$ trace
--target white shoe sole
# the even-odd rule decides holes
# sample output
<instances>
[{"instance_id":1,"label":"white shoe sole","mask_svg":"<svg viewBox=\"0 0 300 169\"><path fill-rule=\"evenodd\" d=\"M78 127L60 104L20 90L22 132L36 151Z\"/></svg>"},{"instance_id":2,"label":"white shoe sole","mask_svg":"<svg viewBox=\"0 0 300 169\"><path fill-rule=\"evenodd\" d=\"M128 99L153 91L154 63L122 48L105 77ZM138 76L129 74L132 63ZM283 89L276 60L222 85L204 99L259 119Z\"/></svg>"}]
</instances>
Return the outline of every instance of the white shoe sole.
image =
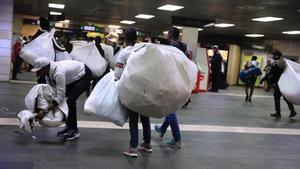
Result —
<instances>
[{"instance_id":1,"label":"white shoe sole","mask_svg":"<svg viewBox=\"0 0 300 169\"><path fill-rule=\"evenodd\" d=\"M144 151L148 153L152 153L152 149L147 149L141 146L139 146L138 149Z\"/></svg>"},{"instance_id":2,"label":"white shoe sole","mask_svg":"<svg viewBox=\"0 0 300 169\"><path fill-rule=\"evenodd\" d=\"M139 156L136 154L132 154L127 152L123 152L124 155L131 157L137 158Z\"/></svg>"},{"instance_id":3,"label":"white shoe sole","mask_svg":"<svg viewBox=\"0 0 300 169\"><path fill-rule=\"evenodd\" d=\"M72 140L79 137L80 135L80 133L77 133L76 135L70 138L64 138L67 140Z\"/></svg>"}]
</instances>

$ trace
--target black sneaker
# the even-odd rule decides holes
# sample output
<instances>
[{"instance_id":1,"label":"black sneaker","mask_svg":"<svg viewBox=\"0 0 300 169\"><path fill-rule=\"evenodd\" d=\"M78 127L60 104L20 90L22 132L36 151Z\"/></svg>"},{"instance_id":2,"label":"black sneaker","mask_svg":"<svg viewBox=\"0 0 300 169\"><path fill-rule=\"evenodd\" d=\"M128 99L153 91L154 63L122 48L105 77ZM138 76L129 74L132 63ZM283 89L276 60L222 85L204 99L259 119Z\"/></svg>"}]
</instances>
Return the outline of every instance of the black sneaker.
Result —
<instances>
[{"instance_id":1,"label":"black sneaker","mask_svg":"<svg viewBox=\"0 0 300 169\"><path fill-rule=\"evenodd\" d=\"M152 152L152 148L151 145L144 142L144 144L143 142L140 146L139 144L139 148L138 146L139 150L142 150L146 152L151 153Z\"/></svg>"},{"instance_id":2,"label":"black sneaker","mask_svg":"<svg viewBox=\"0 0 300 169\"><path fill-rule=\"evenodd\" d=\"M248 101L248 96L246 96L245 101Z\"/></svg>"},{"instance_id":3,"label":"black sneaker","mask_svg":"<svg viewBox=\"0 0 300 169\"><path fill-rule=\"evenodd\" d=\"M67 134L70 129L70 128L66 126L64 129L58 132L57 131L57 136L60 137L64 137L66 134L67 136Z\"/></svg>"},{"instance_id":4,"label":"black sneaker","mask_svg":"<svg viewBox=\"0 0 300 169\"><path fill-rule=\"evenodd\" d=\"M291 117L291 118L296 116L297 114L298 113L294 111L292 112L291 113L289 117Z\"/></svg>"},{"instance_id":5,"label":"black sneaker","mask_svg":"<svg viewBox=\"0 0 300 169\"><path fill-rule=\"evenodd\" d=\"M271 114L270 116L278 118L281 118L281 114L279 113L273 113L275 114Z\"/></svg>"},{"instance_id":6,"label":"black sneaker","mask_svg":"<svg viewBox=\"0 0 300 169\"><path fill-rule=\"evenodd\" d=\"M68 140L72 140L79 137L80 135L80 133L78 129L69 129L68 133L64 136L64 139Z\"/></svg>"},{"instance_id":7,"label":"black sneaker","mask_svg":"<svg viewBox=\"0 0 300 169\"><path fill-rule=\"evenodd\" d=\"M131 157L137 158L138 156L137 152L135 148L129 148L124 151L123 152L124 155Z\"/></svg>"}]
</instances>

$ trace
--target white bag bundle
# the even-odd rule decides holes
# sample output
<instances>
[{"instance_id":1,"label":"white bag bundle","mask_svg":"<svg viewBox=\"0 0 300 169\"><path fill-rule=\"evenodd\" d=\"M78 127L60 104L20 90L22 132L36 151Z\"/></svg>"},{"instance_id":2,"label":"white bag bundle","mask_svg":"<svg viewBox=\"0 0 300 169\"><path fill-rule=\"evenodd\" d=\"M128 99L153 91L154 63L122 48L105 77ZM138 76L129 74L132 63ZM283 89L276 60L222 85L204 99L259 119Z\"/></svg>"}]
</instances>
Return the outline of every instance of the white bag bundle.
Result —
<instances>
[{"instance_id":1,"label":"white bag bundle","mask_svg":"<svg viewBox=\"0 0 300 169\"><path fill-rule=\"evenodd\" d=\"M98 50L96 46L93 42L91 42L86 45L79 47L78 48L73 50L70 55L75 60L80 61L87 65L91 70L93 74L93 77L98 77L102 75L105 71L108 63L107 62L101 55Z\"/></svg>"},{"instance_id":2,"label":"white bag bundle","mask_svg":"<svg viewBox=\"0 0 300 169\"><path fill-rule=\"evenodd\" d=\"M135 45L133 51L130 56L119 83L118 84L118 90L121 103L131 110L149 117L161 118L180 109L187 101L190 96L196 82L197 68L195 64L187 58L183 52L176 48L171 46L141 43Z\"/></svg>"},{"instance_id":3,"label":"white bag bundle","mask_svg":"<svg viewBox=\"0 0 300 169\"><path fill-rule=\"evenodd\" d=\"M119 126L123 126L126 121L127 121L128 115L127 110L124 106L120 104L118 97L118 94L115 81L114 72L112 71L103 77L97 84L88 98L84 106L84 111L88 113L92 113L97 115Z\"/></svg>"},{"instance_id":4,"label":"white bag bundle","mask_svg":"<svg viewBox=\"0 0 300 169\"><path fill-rule=\"evenodd\" d=\"M35 106L40 109L44 109L48 108L49 104L50 103L51 103L54 98L56 94L52 87L50 85L46 84L37 84L29 91L25 98L25 105L28 110L27 114L29 110L33 115L35 110ZM56 127L61 125L64 124L64 120L68 115L68 107L65 99L64 102L59 105L55 112L51 111L50 111L45 115L43 119L39 121L40 124L44 126L51 127ZM21 114L20 113L19 118Z\"/></svg>"},{"instance_id":5,"label":"white bag bundle","mask_svg":"<svg viewBox=\"0 0 300 169\"><path fill-rule=\"evenodd\" d=\"M54 29L50 31L52 32L45 32L37 37L37 38L27 44L21 49L20 56L24 60L32 65L34 65L35 59L37 59L39 57L45 57L49 59L50 61L54 61L55 56L53 44L52 39L55 31Z\"/></svg>"},{"instance_id":6,"label":"white bag bundle","mask_svg":"<svg viewBox=\"0 0 300 169\"><path fill-rule=\"evenodd\" d=\"M286 67L283 73L280 78L279 82L278 83L280 90L282 94L287 100L296 105L300 105L300 64L285 59L286 65Z\"/></svg>"},{"instance_id":7,"label":"white bag bundle","mask_svg":"<svg viewBox=\"0 0 300 169\"><path fill-rule=\"evenodd\" d=\"M56 60L55 61L70 60L72 60L72 58L69 53L65 51L61 51L55 50L55 56Z\"/></svg>"},{"instance_id":8,"label":"white bag bundle","mask_svg":"<svg viewBox=\"0 0 300 169\"><path fill-rule=\"evenodd\" d=\"M114 52L113 47L105 44L100 43L102 44L100 44L102 48L104 51L105 57L106 59L109 63L110 68L114 69L115 68L116 60L115 55L114 57Z\"/></svg>"}]
</instances>

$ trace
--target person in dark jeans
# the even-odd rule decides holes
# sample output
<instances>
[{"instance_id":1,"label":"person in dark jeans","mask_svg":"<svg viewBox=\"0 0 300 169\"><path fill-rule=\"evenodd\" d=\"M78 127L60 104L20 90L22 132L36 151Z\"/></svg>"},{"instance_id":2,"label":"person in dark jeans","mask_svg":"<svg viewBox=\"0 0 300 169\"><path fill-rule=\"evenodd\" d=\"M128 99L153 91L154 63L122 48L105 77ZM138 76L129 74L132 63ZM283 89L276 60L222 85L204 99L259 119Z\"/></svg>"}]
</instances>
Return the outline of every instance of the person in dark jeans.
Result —
<instances>
[{"instance_id":1,"label":"person in dark jeans","mask_svg":"<svg viewBox=\"0 0 300 169\"><path fill-rule=\"evenodd\" d=\"M79 97L89 86L91 80L92 74L91 70L87 66L80 62L72 60L66 60L58 62L50 62L46 57L41 57L35 60L34 67L31 71L36 72L38 76L47 78L47 83L54 87L56 91L56 96L53 101L48 108L39 113L40 120L46 113L55 108L59 105L67 98L67 103L69 111L68 116L66 122L66 127L62 130L57 133L58 136L63 137L67 140L71 140L76 138L80 136L80 133L78 129L77 124L76 102Z\"/></svg>"},{"instance_id":2,"label":"person in dark jeans","mask_svg":"<svg viewBox=\"0 0 300 169\"><path fill-rule=\"evenodd\" d=\"M222 58L217 45L214 45L212 48L212 49L214 53L210 62L211 62L211 75L210 80L211 78L211 83L212 83L210 91L213 92L218 92L219 86L219 84L221 72Z\"/></svg>"},{"instance_id":3,"label":"person in dark jeans","mask_svg":"<svg viewBox=\"0 0 300 169\"><path fill-rule=\"evenodd\" d=\"M162 125L160 127L159 125L155 125L155 131L159 133L160 137L163 137L168 127L170 126L171 128L172 133L173 137L174 138L167 142L166 143L167 145L173 148L181 148L181 137L180 130L177 117L176 112L173 113L165 117L165 119ZM179 31L177 28L173 27L168 31L168 39L169 45L173 46L177 48L183 52L187 55L186 49L187 50L186 44L179 42ZM186 104L187 105L190 101L190 97L188 101Z\"/></svg>"},{"instance_id":4,"label":"person in dark jeans","mask_svg":"<svg viewBox=\"0 0 300 169\"><path fill-rule=\"evenodd\" d=\"M248 77L246 78L245 79L245 92L246 96L245 101L249 101L250 102L252 101L252 97L254 90L255 85L257 78L256 74L253 72L254 73L249 73ZM246 71L254 67L255 68L258 64L256 60L257 60L257 56L252 56L251 61L252 62L247 62L244 68L245 72ZM249 90L250 88L250 92L249 94Z\"/></svg>"},{"instance_id":5,"label":"person in dark jeans","mask_svg":"<svg viewBox=\"0 0 300 169\"><path fill-rule=\"evenodd\" d=\"M271 116L277 118L281 118L280 98L282 95L278 85L278 82L285 68L285 61L283 60L281 52L277 50L277 51L274 52L273 55L274 62L271 67L270 70L260 82L261 84L266 80L268 80L269 81L271 86L273 86L274 92L274 100L276 113L271 114ZM293 104L288 101L284 96L283 98L288 105L290 112L290 116L288 117L295 117L297 113L294 108Z\"/></svg>"},{"instance_id":6,"label":"person in dark jeans","mask_svg":"<svg viewBox=\"0 0 300 169\"><path fill-rule=\"evenodd\" d=\"M138 157L137 151L137 147L141 150L150 153L152 152L151 141L151 129L149 117L144 116L139 114L139 113L132 111L128 109L129 118L129 122L130 140L130 147L123 152L123 154L132 157ZM136 42L137 38L136 30L132 28L128 28L125 32L125 37L124 37L127 47L124 48L121 52L117 60L117 62L115 70L115 75L116 79L120 79L125 68L128 59L131 53ZM138 120L140 116L143 128L143 136L144 142L138 146L138 140L139 135L138 130Z\"/></svg>"}]
</instances>

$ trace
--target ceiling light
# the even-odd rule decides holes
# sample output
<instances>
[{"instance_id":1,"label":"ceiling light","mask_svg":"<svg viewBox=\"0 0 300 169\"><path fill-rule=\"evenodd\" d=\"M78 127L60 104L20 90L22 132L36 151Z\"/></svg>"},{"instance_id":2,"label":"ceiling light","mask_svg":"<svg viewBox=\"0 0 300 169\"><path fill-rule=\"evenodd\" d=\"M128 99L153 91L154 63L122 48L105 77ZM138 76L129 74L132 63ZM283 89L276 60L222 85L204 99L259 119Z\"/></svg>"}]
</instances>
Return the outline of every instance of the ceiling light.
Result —
<instances>
[{"instance_id":1,"label":"ceiling light","mask_svg":"<svg viewBox=\"0 0 300 169\"><path fill-rule=\"evenodd\" d=\"M50 11L50 15L61 15L63 13L59 12L56 12Z\"/></svg>"},{"instance_id":2,"label":"ceiling light","mask_svg":"<svg viewBox=\"0 0 300 169\"><path fill-rule=\"evenodd\" d=\"M215 26L215 23L211 23L204 25L204 27L211 27Z\"/></svg>"},{"instance_id":3,"label":"ceiling light","mask_svg":"<svg viewBox=\"0 0 300 169\"><path fill-rule=\"evenodd\" d=\"M300 34L300 31L286 31L281 33L285 34L294 35Z\"/></svg>"},{"instance_id":4,"label":"ceiling light","mask_svg":"<svg viewBox=\"0 0 300 169\"><path fill-rule=\"evenodd\" d=\"M122 26L114 25L108 25L108 28L114 29L118 29Z\"/></svg>"},{"instance_id":5,"label":"ceiling light","mask_svg":"<svg viewBox=\"0 0 300 169\"><path fill-rule=\"evenodd\" d=\"M269 22L282 20L285 18L273 17L260 17L262 18L257 18L251 19L254 21L265 22Z\"/></svg>"},{"instance_id":6,"label":"ceiling light","mask_svg":"<svg viewBox=\"0 0 300 169\"><path fill-rule=\"evenodd\" d=\"M252 38L257 37L264 37L264 35L262 34L247 34L244 36L249 37L254 37Z\"/></svg>"},{"instance_id":7,"label":"ceiling light","mask_svg":"<svg viewBox=\"0 0 300 169\"><path fill-rule=\"evenodd\" d=\"M162 33L167 34L168 34L168 31L165 31Z\"/></svg>"},{"instance_id":8,"label":"ceiling light","mask_svg":"<svg viewBox=\"0 0 300 169\"><path fill-rule=\"evenodd\" d=\"M215 24L215 27L219 27L223 28L227 27L231 27L235 26L235 24L223 23L218 23L220 24Z\"/></svg>"},{"instance_id":9,"label":"ceiling light","mask_svg":"<svg viewBox=\"0 0 300 169\"><path fill-rule=\"evenodd\" d=\"M179 26L173 26L178 29L183 29L183 27Z\"/></svg>"},{"instance_id":10,"label":"ceiling light","mask_svg":"<svg viewBox=\"0 0 300 169\"><path fill-rule=\"evenodd\" d=\"M129 24L130 25L136 23L135 21L125 20L124 20L119 23L124 24Z\"/></svg>"},{"instance_id":11,"label":"ceiling light","mask_svg":"<svg viewBox=\"0 0 300 169\"><path fill-rule=\"evenodd\" d=\"M62 21L59 22L63 23L69 23L71 21L69 20L66 20Z\"/></svg>"},{"instance_id":12,"label":"ceiling light","mask_svg":"<svg viewBox=\"0 0 300 169\"><path fill-rule=\"evenodd\" d=\"M198 31L203 31L203 29L202 28L198 28Z\"/></svg>"},{"instance_id":13,"label":"ceiling light","mask_svg":"<svg viewBox=\"0 0 300 169\"><path fill-rule=\"evenodd\" d=\"M150 19L156 17L154 15L142 14L138 14L140 15L136 15L135 18L146 19Z\"/></svg>"},{"instance_id":14,"label":"ceiling light","mask_svg":"<svg viewBox=\"0 0 300 169\"><path fill-rule=\"evenodd\" d=\"M49 2L48 7L53 8L64 9L65 5L64 4L60 4L50 3Z\"/></svg>"},{"instance_id":15,"label":"ceiling light","mask_svg":"<svg viewBox=\"0 0 300 169\"><path fill-rule=\"evenodd\" d=\"M162 6L157 8L157 9L162 10L170 11L174 11L184 8L183 6L180 6L167 4L167 5Z\"/></svg>"}]
</instances>

